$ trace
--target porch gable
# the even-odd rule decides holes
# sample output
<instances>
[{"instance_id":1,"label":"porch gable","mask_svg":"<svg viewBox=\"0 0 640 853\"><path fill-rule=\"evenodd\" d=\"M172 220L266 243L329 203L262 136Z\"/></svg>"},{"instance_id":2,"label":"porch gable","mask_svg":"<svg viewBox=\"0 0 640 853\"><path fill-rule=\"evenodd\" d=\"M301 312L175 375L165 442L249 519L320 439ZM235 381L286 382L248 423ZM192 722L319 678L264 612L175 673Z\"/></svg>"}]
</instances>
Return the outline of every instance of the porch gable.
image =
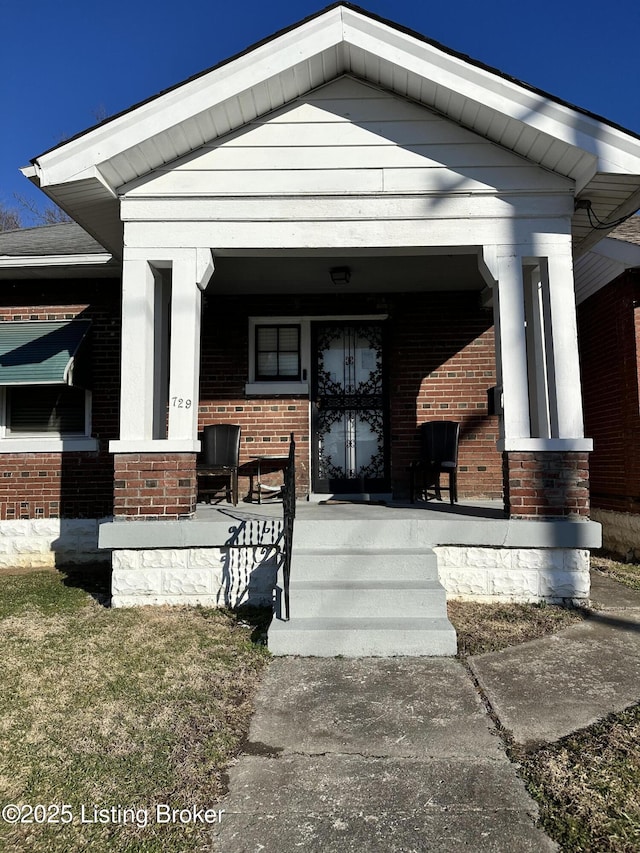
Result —
<instances>
[{"instance_id":1,"label":"porch gable","mask_svg":"<svg viewBox=\"0 0 640 853\"><path fill-rule=\"evenodd\" d=\"M120 189L122 199L148 199L308 195L394 195L411 193L430 198L470 194L573 193L574 181L542 168L425 107L346 75L294 100L281 109L251 121L239 130L211 140L196 152L162 166Z\"/></svg>"}]
</instances>

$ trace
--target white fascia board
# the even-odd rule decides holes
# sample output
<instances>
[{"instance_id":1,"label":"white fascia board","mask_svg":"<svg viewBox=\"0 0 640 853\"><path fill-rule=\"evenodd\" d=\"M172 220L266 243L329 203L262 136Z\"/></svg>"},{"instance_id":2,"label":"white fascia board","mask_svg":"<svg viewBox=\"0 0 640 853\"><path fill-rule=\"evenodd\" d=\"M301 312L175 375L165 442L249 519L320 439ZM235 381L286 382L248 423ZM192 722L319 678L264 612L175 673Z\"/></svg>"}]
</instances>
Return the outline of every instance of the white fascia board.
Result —
<instances>
[{"instance_id":1,"label":"white fascia board","mask_svg":"<svg viewBox=\"0 0 640 853\"><path fill-rule=\"evenodd\" d=\"M0 269L13 268L26 268L43 267L66 266L94 266L107 264L112 259L113 255L106 253L89 254L34 256L0 256Z\"/></svg>"},{"instance_id":2,"label":"white fascia board","mask_svg":"<svg viewBox=\"0 0 640 853\"><path fill-rule=\"evenodd\" d=\"M392 30L379 22L344 9L344 29L346 42L396 66L435 82L440 86L516 120L566 144L597 156L599 162L598 171L608 171L601 164L616 172L638 174L640 165L640 140L592 117L543 96L501 76L464 60L398 30Z\"/></svg>"},{"instance_id":3,"label":"white fascia board","mask_svg":"<svg viewBox=\"0 0 640 853\"><path fill-rule=\"evenodd\" d=\"M603 122L547 98L493 72L477 66L406 33L347 8L337 7L298 26L234 59L139 106L37 159L36 166L41 187L66 182L155 135L161 134L224 101L230 100L264 81L272 79L344 42L403 71L411 72L511 118L597 158L599 172L603 163L615 173L640 174L640 140Z\"/></svg>"},{"instance_id":4,"label":"white fascia board","mask_svg":"<svg viewBox=\"0 0 640 853\"><path fill-rule=\"evenodd\" d=\"M209 109L216 104L234 97L262 82L272 78L340 43L342 39L340 11L336 9L310 21L195 79L128 111L123 115L38 158L35 164L39 174L41 187L74 179L85 171L133 147L149 138L165 131Z\"/></svg>"},{"instance_id":5,"label":"white fascia board","mask_svg":"<svg viewBox=\"0 0 640 853\"><path fill-rule=\"evenodd\" d=\"M621 264L626 269L640 267L640 245L635 244L609 237L601 241L590 250L594 253Z\"/></svg>"}]
</instances>

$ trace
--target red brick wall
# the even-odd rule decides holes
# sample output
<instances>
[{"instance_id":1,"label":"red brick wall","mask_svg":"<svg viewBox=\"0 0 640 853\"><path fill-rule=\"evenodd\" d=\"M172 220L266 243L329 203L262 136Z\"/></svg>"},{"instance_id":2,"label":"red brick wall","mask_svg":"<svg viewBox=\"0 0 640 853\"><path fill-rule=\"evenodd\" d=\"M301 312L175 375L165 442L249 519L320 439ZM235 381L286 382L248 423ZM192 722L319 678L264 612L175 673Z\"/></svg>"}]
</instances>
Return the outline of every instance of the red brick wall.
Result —
<instances>
[{"instance_id":1,"label":"red brick wall","mask_svg":"<svg viewBox=\"0 0 640 853\"><path fill-rule=\"evenodd\" d=\"M243 300L213 296L208 302L203 317L200 385L199 429L210 423L239 424L242 428L240 456L239 489L241 499L249 491L249 473L253 470L251 455L287 455L290 433L294 432L296 443L296 477L298 494L303 495L309 491L309 402L307 398L286 395L264 398L245 396L245 385L249 376L248 353L248 316L299 315L305 313L297 299L248 297ZM282 473L264 476L265 483L282 481Z\"/></svg>"},{"instance_id":2,"label":"red brick wall","mask_svg":"<svg viewBox=\"0 0 640 853\"><path fill-rule=\"evenodd\" d=\"M239 423L242 427L241 465L247 466L252 453L286 454L290 432L296 433L298 488L300 495L309 490L309 400L300 397L246 398L244 391L248 375L248 315L269 316L388 314L390 337L389 377L392 478L396 494L408 492L408 466L418 452L418 424L434 417L461 421L459 495L500 495L502 490L501 459L495 448L498 419L487 416L486 389L495 384L495 364L491 315L480 309L478 292L417 294L242 297L211 296L204 311L199 426L215 422ZM3 287L0 320L92 318L93 394L92 433L100 441L97 453L22 454L0 457L0 517L104 517L114 510L114 461L108 450L108 440L118 437L120 330L118 281L96 282L20 282ZM176 481L190 478L190 470L166 487L177 494L138 494L150 502L139 504L140 516L189 514L191 502ZM117 491L117 514L137 515L125 492L134 488L130 482ZM116 480L159 480L153 475L138 476L116 476ZM248 480L240 478L240 492L246 491ZM135 490L159 488L136 485Z\"/></svg>"},{"instance_id":3,"label":"red brick wall","mask_svg":"<svg viewBox=\"0 0 640 853\"><path fill-rule=\"evenodd\" d=\"M501 455L496 451L497 419L487 415L487 389L495 384L495 356L491 315L480 308L478 292L420 294L296 297L237 298L212 296L204 312L200 402L200 428L211 422L236 423L242 425L241 464L248 464L250 453L282 453L291 431L296 434L298 488L300 495L309 491L309 400L295 397L245 399L244 388L248 375L248 316L389 314L389 377L392 481L395 494L408 494L409 466L418 452L418 425L428 419L451 419L461 421L459 495L486 495L498 497L502 494Z\"/></svg>"},{"instance_id":4,"label":"red brick wall","mask_svg":"<svg viewBox=\"0 0 640 853\"><path fill-rule=\"evenodd\" d=\"M98 439L99 451L75 453L0 454L0 519L25 518L97 518L111 516L113 509L113 461L108 449L109 439L118 438L120 350L120 289L118 280L84 281L71 282L60 280L41 283L26 281L3 283L0 299L0 323L21 320L54 320L84 318L92 320L91 343L92 373L92 435Z\"/></svg>"},{"instance_id":5,"label":"red brick wall","mask_svg":"<svg viewBox=\"0 0 640 853\"><path fill-rule=\"evenodd\" d=\"M511 518L578 518L587 517L589 513L589 455L585 452L510 452L504 454L505 478L505 508Z\"/></svg>"},{"instance_id":6,"label":"red brick wall","mask_svg":"<svg viewBox=\"0 0 640 853\"><path fill-rule=\"evenodd\" d=\"M491 312L480 310L478 292L455 292L408 295L398 301L393 316L391 356L391 392L392 450L395 490L402 492L407 490L409 464L417 457L419 448L418 425L427 420L451 420L460 422L458 493L460 497L479 496L501 497L502 493L502 462L496 447L499 420L487 412L487 390L496 384L494 337Z\"/></svg>"},{"instance_id":7,"label":"red brick wall","mask_svg":"<svg viewBox=\"0 0 640 853\"><path fill-rule=\"evenodd\" d=\"M639 393L640 315L636 305L640 303L640 273L629 271L578 306L578 324L586 435L594 439L594 449L590 459L591 505L598 508L640 513L640 412Z\"/></svg>"},{"instance_id":8,"label":"red brick wall","mask_svg":"<svg viewBox=\"0 0 640 853\"><path fill-rule=\"evenodd\" d=\"M128 519L177 518L194 515L196 502L196 453L158 454L130 454L120 453L114 455L114 516Z\"/></svg>"}]
</instances>

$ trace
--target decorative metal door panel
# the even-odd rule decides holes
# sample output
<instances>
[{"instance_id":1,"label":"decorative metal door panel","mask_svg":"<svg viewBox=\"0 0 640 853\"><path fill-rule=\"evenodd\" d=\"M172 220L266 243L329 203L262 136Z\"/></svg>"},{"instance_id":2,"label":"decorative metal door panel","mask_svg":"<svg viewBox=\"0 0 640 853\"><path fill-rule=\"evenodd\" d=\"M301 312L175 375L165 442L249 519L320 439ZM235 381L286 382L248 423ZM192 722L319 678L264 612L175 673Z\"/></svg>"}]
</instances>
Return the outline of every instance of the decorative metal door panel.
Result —
<instances>
[{"instance_id":1,"label":"decorative metal door panel","mask_svg":"<svg viewBox=\"0 0 640 853\"><path fill-rule=\"evenodd\" d=\"M313 455L313 490L319 493L363 493L387 491L389 487L387 424L385 376L383 360L383 325L364 321L360 323L317 323L313 325L313 345L316 359L313 381L313 412L312 427Z\"/></svg>"}]
</instances>

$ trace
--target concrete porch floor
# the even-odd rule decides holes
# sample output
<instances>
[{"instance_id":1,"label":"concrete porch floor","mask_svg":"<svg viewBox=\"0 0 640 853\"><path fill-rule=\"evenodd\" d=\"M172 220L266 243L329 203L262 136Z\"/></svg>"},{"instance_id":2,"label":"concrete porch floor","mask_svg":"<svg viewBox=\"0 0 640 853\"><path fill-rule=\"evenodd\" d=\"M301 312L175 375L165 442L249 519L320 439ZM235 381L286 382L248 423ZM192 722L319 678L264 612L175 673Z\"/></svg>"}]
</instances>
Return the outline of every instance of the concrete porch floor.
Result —
<instances>
[{"instance_id":1,"label":"concrete porch floor","mask_svg":"<svg viewBox=\"0 0 640 853\"><path fill-rule=\"evenodd\" d=\"M396 522L409 539L416 540L426 545L450 545L519 548L600 548L601 537L600 524L588 521L546 520L534 521L505 518L503 500L463 500L454 505L444 501L417 502L395 501L383 504L359 502L333 498L327 502L297 501L294 543L301 544L301 537L308 543L317 537L326 542L327 531L321 534L319 525L349 522L357 528L360 521L367 536L378 530L383 536L386 522ZM284 517L281 500L272 500L261 504L240 502L236 507L224 502L213 505L198 503L195 518L185 522L164 522L164 524L186 524L192 527L188 545L204 545L203 536L214 533L218 525L276 523Z\"/></svg>"},{"instance_id":2,"label":"concrete porch floor","mask_svg":"<svg viewBox=\"0 0 640 853\"><path fill-rule=\"evenodd\" d=\"M316 546L331 543L330 525L349 523L356 537L371 547L383 544L391 521L396 535L404 536L406 541L431 547L436 545L475 546L490 548L557 548L581 549L598 548L601 544L601 525L590 521L546 520L534 521L505 518L502 500L463 500L452 506L447 501L435 501L413 503L397 501L386 505L333 500L327 503L299 501L296 507L294 545ZM235 507L228 503L198 504L195 516L189 519L114 521L101 523L99 547L115 549L140 548L207 548L226 545L268 544L277 540L283 516L283 506L279 499L260 504L241 502Z\"/></svg>"},{"instance_id":3,"label":"concrete porch floor","mask_svg":"<svg viewBox=\"0 0 640 853\"><path fill-rule=\"evenodd\" d=\"M504 505L501 500L463 500L452 506L448 501L420 501L413 504L407 501L393 501L384 503L344 500L336 497L323 501L298 501L296 505L296 519L316 521L323 520L363 520L417 518L424 520L482 520L486 521L505 520ZM209 522L222 521L226 518L264 518L281 519L283 513L282 500L271 499L261 503L240 501L236 507L225 501L214 504L198 503L194 522Z\"/></svg>"}]
</instances>

